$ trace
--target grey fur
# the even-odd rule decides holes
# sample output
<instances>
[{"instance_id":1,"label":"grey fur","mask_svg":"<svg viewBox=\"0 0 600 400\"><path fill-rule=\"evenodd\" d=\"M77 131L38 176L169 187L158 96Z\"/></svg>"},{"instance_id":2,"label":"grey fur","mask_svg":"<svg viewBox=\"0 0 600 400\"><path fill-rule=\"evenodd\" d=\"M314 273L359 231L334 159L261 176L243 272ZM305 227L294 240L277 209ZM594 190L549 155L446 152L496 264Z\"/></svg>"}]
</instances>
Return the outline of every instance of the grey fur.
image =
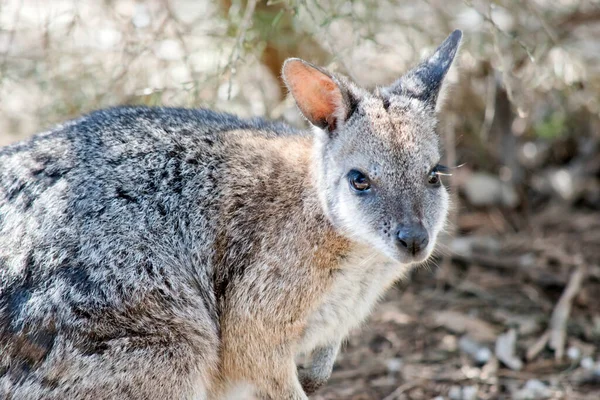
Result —
<instances>
[{"instance_id":1,"label":"grey fur","mask_svg":"<svg viewBox=\"0 0 600 400\"><path fill-rule=\"evenodd\" d=\"M310 365L304 366L299 366L298 371L299 379L306 394L312 394L321 387L326 384L331 375L335 360L340 348L340 342L326 346L320 346L312 350Z\"/></svg>"},{"instance_id":2,"label":"grey fur","mask_svg":"<svg viewBox=\"0 0 600 400\"><path fill-rule=\"evenodd\" d=\"M329 377L340 342L367 314L384 291L414 264L429 257L446 216L448 197L444 187L432 189L425 184L428 172L440 158L435 113L423 99L393 90L364 91L341 77L333 78L344 95L345 116L332 131L315 130L313 134L259 119L247 120L212 111L165 108L124 107L95 112L25 141L0 149L0 399L219 399L239 384L249 385L260 399L306 399L293 358L299 353L312 354L312 363L300 373L303 385L312 391ZM400 252L394 242L393 227L419 219L433 237L427 249L416 259ZM377 195L366 201L352 193L345 177L351 167L366 170L377 185Z\"/></svg>"}]
</instances>

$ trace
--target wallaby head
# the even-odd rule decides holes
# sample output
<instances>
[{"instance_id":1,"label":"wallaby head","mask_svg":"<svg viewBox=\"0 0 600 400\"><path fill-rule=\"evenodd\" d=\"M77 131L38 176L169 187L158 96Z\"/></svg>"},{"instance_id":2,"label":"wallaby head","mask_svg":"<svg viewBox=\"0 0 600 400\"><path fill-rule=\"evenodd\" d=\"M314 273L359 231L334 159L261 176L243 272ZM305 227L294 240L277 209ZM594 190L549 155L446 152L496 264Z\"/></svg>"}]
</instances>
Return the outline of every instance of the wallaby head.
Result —
<instances>
[{"instance_id":1,"label":"wallaby head","mask_svg":"<svg viewBox=\"0 0 600 400\"><path fill-rule=\"evenodd\" d=\"M334 226L350 239L370 245L389 257L402 263L423 262L431 253L438 235L445 223L449 202L448 193L440 181L440 148L441 140L436 131L437 120L436 112L444 78L451 65L461 41L462 33L455 30L429 58L407 73L390 86L369 92L356 86L345 78L336 76L299 59L288 59L283 68L283 77L299 108L315 129L314 177L322 205Z\"/></svg>"}]
</instances>

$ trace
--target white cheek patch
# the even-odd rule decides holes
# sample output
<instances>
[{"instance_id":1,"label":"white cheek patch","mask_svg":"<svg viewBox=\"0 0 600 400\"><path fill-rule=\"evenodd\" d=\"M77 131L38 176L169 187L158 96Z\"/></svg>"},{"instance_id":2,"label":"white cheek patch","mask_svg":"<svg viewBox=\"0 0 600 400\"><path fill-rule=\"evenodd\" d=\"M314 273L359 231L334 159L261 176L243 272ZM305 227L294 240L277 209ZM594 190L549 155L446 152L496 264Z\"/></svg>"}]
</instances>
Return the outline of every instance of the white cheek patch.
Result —
<instances>
[{"instance_id":1,"label":"white cheek patch","mask_svg":"<svg viewBox=\"0 0 600 400\"><path fill-rule=\"evenodd\" d=\"M441 209L442 207L442 210L441 217L438 222L438 226L436 226L436 234L440 232L446 226L448 218L447 219L450 206L450 197L446 189L444 187L442 197L443 197Z\"/></svg>"},{"instance_id":2,"label":"white cheek patch","mask_svg":"<svg viewBox=\"0 0 600 400\"><path fill-rule=\"evenodd\" d=\"M359 203L343 184L338 189L337 197L338 201L336 204L336 214L343 227L345 232L350 238L360 242L368 244L374 247L380 252L390 256L393 251L387 243L381 238L380 234L371 229L371 222L366 216L368 210L362 210Z\"/></svg>"},{"instance_id":3,"label":"white cheek patch","mask_svg":"<svg viewBox=\"0 0 600 400\"><path fill-rule=\"evenodd\" d=\"M440 194L441 200L436 206L440 208L439 215L435 225L430 228L430 238L435 238L435 240L431 240L431 250L432 252L436 244L437 238L439 234L445 227L447 223L447 219L449 208L449 195L445 188L440 188L443 192Z\"/></svg>"},{"instance_id":4,"label":"white cheek patch","mask_svg":"<svg viewBox=\"0 0 600 400\"><path fill-rule=\"evenodd\" d=\"M364 240L369 236L373 234L368 227L368 223L362 212L360 212L357 202L352 199L350 193L343 193L347 191L342 184L338 189L337 215L342 223L344 228L348 230L351 235L359 237Z\"/></svg>"}]
</instances>

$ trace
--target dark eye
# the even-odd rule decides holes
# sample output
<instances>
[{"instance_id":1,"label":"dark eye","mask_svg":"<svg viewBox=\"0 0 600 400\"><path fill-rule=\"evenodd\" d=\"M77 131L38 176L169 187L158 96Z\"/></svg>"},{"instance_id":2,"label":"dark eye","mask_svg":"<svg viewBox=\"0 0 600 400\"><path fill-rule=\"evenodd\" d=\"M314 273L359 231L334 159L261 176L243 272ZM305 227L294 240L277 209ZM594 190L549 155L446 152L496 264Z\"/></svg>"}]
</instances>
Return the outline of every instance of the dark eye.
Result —
<instances>
[{"instance_id":1,"label":"dark eye","mask_svg":"<svg viewBox=\"0 0 600 400\"><path fill-rule=\"evenodd\" d=\"M447 167L438 164L432 169L428 175L427 180L429 185L437 187L438 186L440 186L441 182L440 175L444 175L447 170Z\"/></svg>"},{"instance_id":2,"label":"dark eye","mask_svg":"<svg viewBox=\"0 0 600 400\"><path fill-rule=\"evenodd\" d=\"M366 191L370 189L371 185L369 178L361 172L356 170L349 171L348 177L350 184L353 189L357 191L362 192Z\"/></svg>"},{"instance_id":3,"label":"dark eye","mask_svg":"<svg viewBox=\"0 0 600 400\"><path fill-rule=\"evenodd\" d=\"M438 175L437 171L433 170L429 173L428 178L428 184L435 186L439 185L440 181L439 175Z\"/></svg>"}]
</instances>

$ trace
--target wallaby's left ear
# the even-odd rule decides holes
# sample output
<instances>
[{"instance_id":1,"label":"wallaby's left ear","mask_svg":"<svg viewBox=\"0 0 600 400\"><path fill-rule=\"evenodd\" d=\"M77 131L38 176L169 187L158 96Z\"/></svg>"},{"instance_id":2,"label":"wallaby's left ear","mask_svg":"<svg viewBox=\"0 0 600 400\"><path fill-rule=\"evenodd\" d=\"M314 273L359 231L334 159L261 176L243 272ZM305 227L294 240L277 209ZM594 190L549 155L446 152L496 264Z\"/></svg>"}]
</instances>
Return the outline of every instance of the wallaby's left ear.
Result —
<instances>
[{"instance_id":1,"label":"wallaby's left ear","mask_svg":"<svg viewBox=\"0 0 600 400\"><path fill-rule=\"evenodd\" d=\"M442 89L444 79L453 61L461 43L462 33L460 30L454 30L429 58L411 70L389 87L383 90L384 93L395 94L400 94L419 99L435 109Z\"/></svg>"}]
</instances>

